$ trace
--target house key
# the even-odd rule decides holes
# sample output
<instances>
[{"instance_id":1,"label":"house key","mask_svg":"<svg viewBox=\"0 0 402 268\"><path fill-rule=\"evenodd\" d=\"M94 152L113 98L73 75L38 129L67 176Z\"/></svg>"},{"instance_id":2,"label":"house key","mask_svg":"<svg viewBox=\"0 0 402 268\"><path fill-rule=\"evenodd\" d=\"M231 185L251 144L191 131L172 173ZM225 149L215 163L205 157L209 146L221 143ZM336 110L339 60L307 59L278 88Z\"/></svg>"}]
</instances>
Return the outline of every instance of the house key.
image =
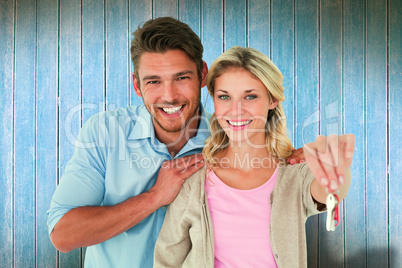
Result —
<instances>
[{"instance_id":1,"label":"house key","mask_svg":"<svg viewBox=\"0 0 402 268\"><path fill-rule=\"evenodd\" d=\"M329 193L327 196L326 202L327 212L327 218L326 225L327 231L334 231L339 222L339 209L338 205L339 203L339 199L337 195Z\"/></svg>"}]
</instances>

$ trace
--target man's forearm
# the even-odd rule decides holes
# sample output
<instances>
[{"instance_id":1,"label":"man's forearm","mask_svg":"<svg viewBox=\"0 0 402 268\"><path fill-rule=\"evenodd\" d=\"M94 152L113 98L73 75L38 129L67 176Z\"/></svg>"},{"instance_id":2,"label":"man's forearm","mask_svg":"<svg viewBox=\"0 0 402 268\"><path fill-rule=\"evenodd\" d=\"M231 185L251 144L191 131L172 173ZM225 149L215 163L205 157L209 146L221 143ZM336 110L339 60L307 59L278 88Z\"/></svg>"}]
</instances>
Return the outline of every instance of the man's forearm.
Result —
<instances>
[{"instance_id":1,"label":"man's forearm","mask_svg":"<svg viewBox=\"0 0 402 268\"><path fill-rule=\"evenodd\" d=\"M147 192L131 198L119 204L112 206L93 206L79 207L71 210L62 217L56 225L52 232L50 237L53 244L57 249L63 252L68 252L77 248L98 244L118 235L131 228L147 217L159 208L159 204L157 199L153 192Z\"/></svg>"}]
</instances>

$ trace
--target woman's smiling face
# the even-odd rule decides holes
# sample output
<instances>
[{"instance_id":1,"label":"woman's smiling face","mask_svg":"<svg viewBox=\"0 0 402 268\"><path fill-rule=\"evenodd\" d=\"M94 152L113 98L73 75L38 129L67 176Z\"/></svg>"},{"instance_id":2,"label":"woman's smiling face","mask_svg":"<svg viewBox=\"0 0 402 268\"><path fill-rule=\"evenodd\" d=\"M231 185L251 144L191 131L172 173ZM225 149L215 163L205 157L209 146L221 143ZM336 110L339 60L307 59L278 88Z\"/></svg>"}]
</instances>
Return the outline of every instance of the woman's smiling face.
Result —
<instances>
[{"instance_id":1,"label":"woman's smiling face","mask_svg":"<svg viewBox=\"0 0 402 268\"><path fill-rule=\"evenodd\" d=\"M265 144L265 132L267 119L269 110L276 107L278 101L271 101L266 88L262 82L248 71L242 68L231 68L226 70L215 80L214 99L215 115L220 125L229 138L230 142L239 142L244 141L251 145L260 145Z\"/></svg>"}]
</instances>

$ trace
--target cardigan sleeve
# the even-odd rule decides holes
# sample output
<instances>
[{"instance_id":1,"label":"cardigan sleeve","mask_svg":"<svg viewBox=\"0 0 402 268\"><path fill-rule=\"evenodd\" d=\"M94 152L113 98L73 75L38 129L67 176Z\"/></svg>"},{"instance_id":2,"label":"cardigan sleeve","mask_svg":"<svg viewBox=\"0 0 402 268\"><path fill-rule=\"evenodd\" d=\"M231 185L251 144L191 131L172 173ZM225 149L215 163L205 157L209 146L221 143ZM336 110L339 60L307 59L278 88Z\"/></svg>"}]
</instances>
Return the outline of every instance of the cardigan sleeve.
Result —
<instances>
[{"instance_id":1,"label":"cardigan sleeve","mask_svg":"<svg viewBox=\"0 0 402 268\"><path fill-rule=\"evenodd\" d=\"M306 207L307 215L308 217L322 212L326 210L326 205L319 202L315 200L311 194L311 185L315 177L309 167L306 163L303 163L299 165L299 174L302 178L303 184L302 183L303 202L305 209Z\"/></svg>"},{"instance_id":2,"label":"cardigan sleeve","mask_svg":"<svg viewBox=\"0 0 402 268\"><path fill-rule=\"evenodd\" d=\"M181 267L191 249L191 241L189 235L189 223L186 218L186 211L188 204L190 192L189 186L185 183L184 183L178 195L172 203L168 206L163 224L156 243L154 255L154 267Z\"/></svg>"}]
</instances>

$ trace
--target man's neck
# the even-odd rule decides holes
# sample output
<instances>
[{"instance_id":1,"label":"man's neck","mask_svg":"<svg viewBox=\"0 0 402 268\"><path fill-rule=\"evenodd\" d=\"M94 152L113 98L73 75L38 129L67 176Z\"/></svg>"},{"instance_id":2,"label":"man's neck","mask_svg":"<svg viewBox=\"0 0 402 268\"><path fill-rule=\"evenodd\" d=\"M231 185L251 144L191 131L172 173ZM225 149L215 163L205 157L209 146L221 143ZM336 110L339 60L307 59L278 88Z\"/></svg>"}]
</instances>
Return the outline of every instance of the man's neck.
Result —
<instances>
[{"instance_id":1,"label":"man's neck","mask_svg":"<svg viewBox=\"0 0 402 268\"><path fill-rule=\"evenodd\" d=\"M185 128L180 131L176 132L169 132L163 131L160 133L155 133L158 140L166 145L169 152L172 157L173 157L178 154L178 153L185 145L191 138L195 137L198 131L198 129L200 121L198 114L197 113L198 120L191 120L191 121Z\"/></svg>"}]
</instances>

